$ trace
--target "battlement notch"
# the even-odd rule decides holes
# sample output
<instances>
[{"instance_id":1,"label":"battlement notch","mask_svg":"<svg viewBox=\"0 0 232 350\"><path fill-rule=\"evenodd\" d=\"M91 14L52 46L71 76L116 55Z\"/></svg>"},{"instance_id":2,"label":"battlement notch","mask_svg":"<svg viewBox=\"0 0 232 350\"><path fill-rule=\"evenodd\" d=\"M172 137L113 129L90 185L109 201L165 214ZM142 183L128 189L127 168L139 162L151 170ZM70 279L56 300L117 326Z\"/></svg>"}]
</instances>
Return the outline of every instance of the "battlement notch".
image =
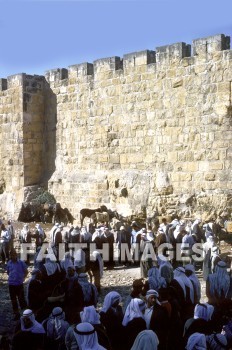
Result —
<instances>
[{"instance_id":1,"label":"battlement notch","mask_svg":"<svg viewBox=\"0 0 232 350\"><path fill-rule=\"evenodd\" d=\"M7 89L7 79L1 78L0 81L0 91L8 90Z\"/></svg>"}]
</instances>

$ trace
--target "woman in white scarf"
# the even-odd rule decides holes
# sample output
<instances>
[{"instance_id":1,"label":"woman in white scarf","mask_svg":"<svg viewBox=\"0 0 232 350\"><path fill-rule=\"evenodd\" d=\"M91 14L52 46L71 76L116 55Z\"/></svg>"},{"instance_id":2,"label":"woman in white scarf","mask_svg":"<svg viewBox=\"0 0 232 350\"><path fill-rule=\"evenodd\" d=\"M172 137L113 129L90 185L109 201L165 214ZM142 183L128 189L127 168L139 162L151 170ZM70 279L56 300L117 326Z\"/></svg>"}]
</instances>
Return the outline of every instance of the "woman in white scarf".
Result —
<instances>
[{"instance_id":1,"label":"woman in white scarf","mask_svg":"<svg viewBox=\"0 0 232 350\"><path fill-rule=\"evenodd\" d=\"M137 336L131 349L132 350L157 350L159 343L158 337L157 336L155 332L151 330L145 330L141 332L137 335Z\"/></svg>"},{"instance_id":2,"label":"woman in white scarf","mask_svg":"<svg viewBox=\"0 0 232 350\"><path fill-rule=\"evenodd\" d=\"M85 322L79 324L75 327L73 332L77 342L79 350L106 350L105 348L100 345L99 346L97 334L94 328L90 323Z\"/></svg>"},{"instance_id":3,"label":"woman in white scarf","mask_svg":"<svg viewBox=\"0 0 232 350\"><path fill-rule=\"evenodd\" d=\"M188 277L185 274L185 270L183 267L179 267L174 270L174 280L176 280L179 284L182 289L183 290L185 299L186 299L186 288L187 286L190 290L190 298L192 303L194 304L194 289L192 284Z\"/></svg>"},{"instance_id":4,"label":"woman in white scarf","mask_svg":"<svg viewBox=\"0 0 232 350\"><path fill-rule=\"evenodd\" d=\"M35 320L35 316L32 310L28 309L26 309L20 319L21 326L21 330L27 332L31 331L30 332L38 334L44 334L45 332L44 328L43 327L40 323Z\"/></svg>"},{"instance_id":5,"label":"woman in white scarf","mask_svg":"<svg viewBox=\"0 0 232 350\"><path fill-rule=\"evenodd\" d=\"M138 298L133 298L127 307L123 320L122 324L123 326L127 326L127 324L135 318L140 318L145 319L144 317L144 313L146 306L145 302L142 300Z\"/></svg>"},{"instance_id":6,"label":"woman in white scarf","mask_svg":"<svg viewBox=\"0 0 232 350\"><path fill-rule=\"evenodd\" d=\"M114 308L114 305L118 305L120 303L121 299L120 293L113 291L111 292L110 292L105 296L102 309L101 308L101 312L102 312L106 313L110 308Z\"/></svg>"},{"instance_id":7,"label":"woman in white scarf","mask_svg":"<svg viewBox=\"0 0 232 350\"><path fill-rule=\"evenodd\" d=\"M206 293L208 298L210 299L214 302L223 297L226 298L228 294L230 287L230 277L227 271L227 266L225 262L221 261L219 261L216 267L215 272L215 273L209 275L208 278L206 286Z\"/></svg>"},{"instance_id":8,"label":"woman in white scarf","mask_svg":"<svg viewBox=\"0 0 232 350\"><path fill-rule=\"evenodd\" d=\"M204 334L198 333L193 333L189 338L187 343L186 350L205 350L207 349L206 344L206 338Z\"/></svg>"}]
</instances>

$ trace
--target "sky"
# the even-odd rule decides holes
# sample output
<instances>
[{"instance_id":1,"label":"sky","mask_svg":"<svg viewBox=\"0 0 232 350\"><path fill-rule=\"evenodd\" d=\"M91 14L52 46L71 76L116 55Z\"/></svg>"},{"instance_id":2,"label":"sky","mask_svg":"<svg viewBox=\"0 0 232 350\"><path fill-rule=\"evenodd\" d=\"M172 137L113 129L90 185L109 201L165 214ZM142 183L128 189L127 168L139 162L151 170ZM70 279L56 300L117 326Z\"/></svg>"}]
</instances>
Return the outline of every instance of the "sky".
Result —
<instances>
[{"instance_id":1,"label":"sky","mask_svg":"<svg viewBox=\"0 0 232 350\"><path fill-rule=\"evenodd\" d=\"M219 34L224 34L232 38L232 0L137 0L73 0L69 1L53 0L0 0L0 78L20 73L44 75L45 71L57 68L67 68L71 65L86 62L91 63L95 60L107 57L118 56L122 57L127 53L149 49L154 51L156 47L181 42L191 44L193 40Z\"/></svg>"}]
</instances>

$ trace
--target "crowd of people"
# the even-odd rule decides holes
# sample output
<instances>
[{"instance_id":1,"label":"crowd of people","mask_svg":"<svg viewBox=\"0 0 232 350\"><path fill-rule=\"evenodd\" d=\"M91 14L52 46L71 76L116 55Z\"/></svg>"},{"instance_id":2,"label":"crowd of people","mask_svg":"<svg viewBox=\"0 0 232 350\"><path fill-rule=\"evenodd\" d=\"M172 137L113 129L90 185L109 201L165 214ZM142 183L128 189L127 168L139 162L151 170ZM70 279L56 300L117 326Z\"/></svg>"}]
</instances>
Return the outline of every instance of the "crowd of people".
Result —
<instances>
[{"instance_id":1,"label":"crowd of people","mask_svg":"<svg viewBox=\"0 0 232 350\"><path fill-rule=\"evenodd\" d=\"M214 225L210 222L202 223L200 217L191 222L176 218L169 222L165 218L156 226L122 223L117 230L108 228L103 223L95 227L91 225L82 228L76 227L63 228L61 224L54 224L48 238L40 224L36 224L35 231L31 233L29 225L25 224L18 238L22 244L34 242L35 250L33 261L33 269L28 282L25 286L25 279L28 274L28 266L32 263L30 254L23 261L14 247L15 236L12 223L8 222L9 229L1 222L1 250L2 264L5 264L8 277L9 293L16 325L11 344L11 350L31 349L84 350L96 349L123 350L161 350L228 349L232 348L232 287L228 257L221 255ZM105 269L113 269L117 265L139 267L138 277L133 282L130 292L124 300L116 286L104 296L100 307L99 300L101 293L101 279ZM202 271L206 291L207 303L202 297L202 289L196 270ZM196 255L193 247L199 243L202 249ZM104 258L104 244L107 244L107 259Z\"/></svg>"}]
</instances>

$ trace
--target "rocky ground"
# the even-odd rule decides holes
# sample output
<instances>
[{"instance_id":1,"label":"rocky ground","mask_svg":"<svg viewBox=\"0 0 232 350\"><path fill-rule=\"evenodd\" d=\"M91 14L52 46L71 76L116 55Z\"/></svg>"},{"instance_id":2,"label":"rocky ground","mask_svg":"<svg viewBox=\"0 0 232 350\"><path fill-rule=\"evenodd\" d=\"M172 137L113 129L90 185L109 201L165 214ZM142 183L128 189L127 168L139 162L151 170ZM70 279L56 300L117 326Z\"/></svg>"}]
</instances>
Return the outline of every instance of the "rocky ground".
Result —
<instances>
[{"instance_id":1,"label":"rocky ground","mask_svg":"<svg viewBox=\"0 0 232 350\"><path fill-rule=\"evenodd\" d=\"M132 283L135 278L140 278L140 271L139 267L133 267L117 266L112 270L105 270L103 278L101 282L102 287L101 292L99 298L99 302L98 306L101 307L104 296L109 292L113 290L117 290L122 296L122 304L130 292ZM13 319L11 304L8 291L7 276L4 265L0 263L0 298L1 302L0 315L0 334L6 333L10 336L14 330L15 323ZM202 279L202 272L200 269L197 273L200 279L202 287L202 301L206 301L205 290L205 283ZM221 249L223 253L230 255L231 253L231 246L223 241L221 244ZM22 229L23 223L16 222L14 226L17 232ZM47 235L48 236L51 225L42 225ZM32 263L29 267L29 273L26 279L25 283L26 285L30 277L30 274L33 268ZM35 224L34 223L30 224L30 229L34 229ZM15 244L17 249L19 247L19 242L16 240Z\"/></svg>"}]
</instances>

